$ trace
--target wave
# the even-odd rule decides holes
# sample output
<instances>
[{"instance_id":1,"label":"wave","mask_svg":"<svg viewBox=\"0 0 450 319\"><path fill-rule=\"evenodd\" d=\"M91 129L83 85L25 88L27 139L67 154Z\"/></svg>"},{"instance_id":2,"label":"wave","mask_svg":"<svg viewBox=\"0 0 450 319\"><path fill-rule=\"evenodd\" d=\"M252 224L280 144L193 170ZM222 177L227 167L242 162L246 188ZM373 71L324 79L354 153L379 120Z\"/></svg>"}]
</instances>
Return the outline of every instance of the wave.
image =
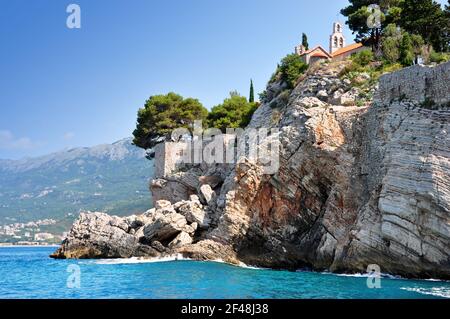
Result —
<instances>
[{"instance_id":1,"label":"wave","mask_svg":"<svg viewBox=\"0 0 450 319\"><path fill-rule=\"evenodd\" d=\"M421 288L413 287L415 288L409 287L404 287L400 288L402 290L419 293L425 295L438 296L436 297L449 298L450 300L450 288L442 287L425 288Z\"/></svg>"},{"instance_id":2,"label":"wave","mask_svg":"<svg viewBox=\"0 0 450 319\"><path fill-rule=\"evenodd\" d=\"M197 260L185 257L181 254L176 254L178 255L173 255L169 256L152 258L138 257L125 258L111 259L103 259L93 260L85 262L80 262L86 264L109 265L131 264L150 263L170 262L177 261L197 261ZM212 260L208 260L204 262L209 262L220 263L238 267L248 269L259 270L263 270L266 268L260 268L252 266L247 265L241 262L238 265L229 263L221 259L216 259Z\"/></svg>"},{"instance_id":3,"label":"wave","mask_svg":"<svg viewBox=\"0 0 450 319\"><path fill-rule=\"evenodd\" d=\"M325 272L321 272L321 274L324 274L337 276L342 277L346 277L365 278L372 277L374 276L367 273L355 273L351 274L339 273L334 273L326 271ZM397 276L385 273L381 273L380 276L381 278L396 279L407 279L400 276Z\"/></svg>"},{"instance_id":4,"label":"wave","mask_svg":"<svg viewBox=\"0 0 450 319\"><path fill-rule=\"evenodd\" d=\"M92 260L86 263L90 264L107 265L133 264L148 263L168 262L175 261L181 261L192 260L192 259L184 257L180 254L170 256L162 257L151 258L137 257L126 258L108 259L104 259Z\"/></svg>"},{"instance_id":5,"label":"wave","mask_svg":"<svg viewBox=\"0 0 450 319\"><path fill-rule=\"evenodd\" d=\"M381 278L399 280L409 280L422 281L439 282L446 283L450 283L450 281L449 280L439 279L432 279L434 278L426 279L418 279L403 277L399 275L394 275L386 273L382 273L380 274ZM320 274L325 274L338 276L343 277L368 278L369 277L369 273L361 273L347 274L333 273L328 271L320 272Z\"/></svg>"}]
</instances>

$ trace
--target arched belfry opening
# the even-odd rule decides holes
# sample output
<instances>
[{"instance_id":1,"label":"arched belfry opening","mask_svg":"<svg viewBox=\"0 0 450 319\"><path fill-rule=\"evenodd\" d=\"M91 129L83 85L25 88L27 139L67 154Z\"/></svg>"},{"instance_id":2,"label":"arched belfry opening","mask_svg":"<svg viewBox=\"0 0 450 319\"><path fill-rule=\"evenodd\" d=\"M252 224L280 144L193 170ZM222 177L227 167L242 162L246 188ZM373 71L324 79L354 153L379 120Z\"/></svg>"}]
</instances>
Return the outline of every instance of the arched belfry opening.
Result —
<instances>
[{"instance_id":1,"label":"arched belfry opening","mask_svg":"<svg viewBox=\"0 0 450 319\"><path fill-rule=\"evenodd\" d=\"M345 47L346 42L345 38L343 34L343 27L341 23L336 21L333 25L333 31L330 37L330 51L329 49L330 54L331 54L335 52L341 48Z\"/></svg>"}]
</instances>

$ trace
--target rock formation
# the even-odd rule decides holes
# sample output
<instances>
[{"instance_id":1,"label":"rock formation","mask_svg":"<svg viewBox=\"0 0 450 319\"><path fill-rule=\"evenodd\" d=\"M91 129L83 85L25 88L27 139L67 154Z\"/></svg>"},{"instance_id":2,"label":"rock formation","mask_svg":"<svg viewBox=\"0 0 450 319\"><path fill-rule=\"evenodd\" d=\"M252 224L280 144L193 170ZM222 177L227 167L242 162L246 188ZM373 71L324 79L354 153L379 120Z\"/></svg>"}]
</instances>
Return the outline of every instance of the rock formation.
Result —
<instances>
[{"instance_id":1,"label":"rock formation","mask_svg":"<svg viewBox=\"0 0 450 319\"><path fill-rule=\"evenodd\" d=\"M375 93L373 103L356 106L364 93L341 73L347 62L321 64L311 68L293 91L287 91L281 82L269 83L266 101L258 108L248 128L279 128L280 152L280 169L274 174L265 174L260 163L242 157L236 165L212 165L200 164L182 167L176 163L164 167L151 183L151 191L156 199L155 208L142 215L125 218L112 217L99 213L81 215L61 247L53 256L61 258L108 258L138 256L150 257L177 254L200 260L221 259L231 263L244 263L263 267L296 269L305 267L340 272L365 272L369 264L378 264L383 272L412 277L450 279L450 111L449 62L433 68L415 66L382 77L378 88L372 87L370 93ZM167 146L161 146L159 154L166 154ZM366 75L361 75L357 81L367 80Z\"/></svg>"}]
</instances>

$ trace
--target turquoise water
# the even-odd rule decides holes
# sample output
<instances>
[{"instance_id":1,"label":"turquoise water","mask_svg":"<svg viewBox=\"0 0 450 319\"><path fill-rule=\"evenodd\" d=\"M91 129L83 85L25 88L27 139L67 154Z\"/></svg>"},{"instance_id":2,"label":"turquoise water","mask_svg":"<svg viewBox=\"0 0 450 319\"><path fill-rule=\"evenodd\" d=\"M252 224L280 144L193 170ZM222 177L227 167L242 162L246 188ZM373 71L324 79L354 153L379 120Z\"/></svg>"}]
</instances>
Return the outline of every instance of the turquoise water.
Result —
<instances>
[{"instance_id":1,"label":"turquoise water","mask_svg":"<svg viewBox=\"0 0 450 319\"><path fill-rule=\"evenodd\" d=\"M79 261L69 260L54 260L47 257L55 249L51 247L2 247L0 251L0 298L135 298L296 298L450 298L450 282L395 279L381 278L381 289L367 289L367 278L355 276L346 276L309 272L294 272L253 269L236 267L221 263L207 262L179 261L144 263L133 260L83 260ZM74 274L69 272L71 265L80 271L79 287L70 285L77 282L69 280L69 285L74 288L68 288L68 278Z\"/></svg>"}]
</instances>

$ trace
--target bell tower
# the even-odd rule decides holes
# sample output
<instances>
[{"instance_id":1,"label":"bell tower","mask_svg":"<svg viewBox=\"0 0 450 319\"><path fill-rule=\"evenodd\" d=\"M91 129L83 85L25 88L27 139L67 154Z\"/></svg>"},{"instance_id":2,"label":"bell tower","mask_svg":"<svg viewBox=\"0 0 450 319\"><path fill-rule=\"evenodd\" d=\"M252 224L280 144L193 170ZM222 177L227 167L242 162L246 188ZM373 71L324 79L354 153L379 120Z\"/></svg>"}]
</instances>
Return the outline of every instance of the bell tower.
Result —
<instances>
[{"instance_id":1,"label":"bell tower","mask_svg":"<svg viewBox=\"0 0 450 319\"><path fill-rule=\"evenodd\" d=\"M345 47L346 43L345 38L343 34L343 27L341 23L336 21L333 25L333 32L331 36L330 37L330 51L329 49L330 54L334 53L335 52L341 48Z\"/></svg>"}]
</instances>

